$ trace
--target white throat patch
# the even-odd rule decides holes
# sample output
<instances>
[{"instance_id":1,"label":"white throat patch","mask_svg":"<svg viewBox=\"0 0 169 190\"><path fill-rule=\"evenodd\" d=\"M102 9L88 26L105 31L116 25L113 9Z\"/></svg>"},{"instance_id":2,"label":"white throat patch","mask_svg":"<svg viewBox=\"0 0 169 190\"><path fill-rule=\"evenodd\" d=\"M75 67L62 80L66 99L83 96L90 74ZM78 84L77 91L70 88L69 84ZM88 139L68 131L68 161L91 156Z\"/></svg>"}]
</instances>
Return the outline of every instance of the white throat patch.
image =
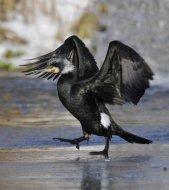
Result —
<instances>
[{"instance_id":1,"label":"white throat patch","mask_svg":"<svg viewBox=\"0 0 169 190\"><path fill-rule=\"evenodd\" d=\"M75 69L74 65L69 61L66 59L64 59L63 62L64 63L64 67L61 73L64 74L71 72Z\"/></svg>"},{"instance_id":2,"label":"white throat patch","mask_svg":"<svg viewBox=\"0 0 169 190\"><path fill-rule=\"evenodd\" d=\"M64 67L62 71L61 70L61 74L65 74L71 72L75 69L74 65L68 60L64 58L57 58L53 57L49 60L48 65L49 66L50 66L54 63L59 62L63 63Z\"/></svg>"},{"instance_id":3,"label":"white throat patch","mask_svg":"<svg viewBox=\"0 0 169 190\"><path fill-rule=\"evenodd\" d=\"M104 128L108 129L108 128L110 125L111 124L110 119L108 115L104 113L101 113L101 124L102 124Z\"/></svg>"}]
</instances>

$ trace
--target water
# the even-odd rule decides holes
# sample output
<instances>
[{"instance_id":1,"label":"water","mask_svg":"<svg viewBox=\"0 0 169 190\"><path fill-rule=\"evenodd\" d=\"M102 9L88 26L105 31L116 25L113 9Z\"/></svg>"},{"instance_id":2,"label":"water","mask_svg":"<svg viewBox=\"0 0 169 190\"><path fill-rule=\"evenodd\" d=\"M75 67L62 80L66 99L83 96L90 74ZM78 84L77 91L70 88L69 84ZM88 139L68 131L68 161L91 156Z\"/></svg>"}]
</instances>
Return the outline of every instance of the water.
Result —
<instances>
[{"instance_id":1,"label":"water","mask_svg":"<svg viewBox=\"0 0 169 190\"><path fill-rule=\"evenodd\" d=\"M91 149L88 147L84 148L78 153L73 147L65 148L31 149L33 148L27 149L0 150L0 187L4 190L16 190L24 189L33 190L35 189L40 190L52 189L50 190L59 189L57 190L68 189L72 190L77 189L87 190L89 189L96 190L94 189L103 190L114 190L123 189L128 190L132 189L145 190L157 190L159 189L168 190L168 184L169 174L168 167L169 163L168 159L169 153L169 146L163 145L147 145L143 146L135 145L129 146L131 145L113 145L110 149L110 154L111 158L109 162L105 161L101 156L93 157L89 156L88 151ZM98 149L99 147L94 147Z\"/></svg>"},{"instance_id":2,"label":"water","mask_svg":"<svg viewBox=\"0 0 169 190\"><path fill-rule=\"evenodd\" d=\"M52 140L53 137L75 138L81 136L82 134L81 128L79 123L62 105L58 98L56 88L56 84L38 79L28 78L22 76L18 77L14 76L9 76L0 78L0 133L0 148L33 147L53 147L57 146L68 145L67 143L62 143ZM168 91L163 90L158 87L154 87L148 91L144 97L138 105L138 106L127 105L123 106L108 106L116 122L129 131L130 131L152 140L156 143L169 143L169 126L168 128L169 120L168 116L169 110L169 106ZM103 138L94 136L89 141L89 145L99 145L104 143ZM118 137L113 137L111 143L116 144L127 143ZM86 145L85 141L82 145Z\"/></svg>"},{"instance_id":3,"label":"water","mask_svg":"<svg viewBox=\"0 0 169 190\"><path fill-rule=\"evenodd\" d=\"M102 190L117 189L138 189L157 190L159 189L168 190L169 168L168 169L169 161L168 159L169 155L169 117L168 119L169 107L168 90L156 86L149 90L141 101L137 106L128 105L122 106L108 106L116 122L129 131L150 139L154 142L152 145L144 145L130 144L117 137L112 138L109 155L111 160L107 161L101 156L92 156L88 154L91 151L101 150L104 145L104 138L93 136L87 145L86 141L82 144L79 152L75 147L68 144L52 140L53 137L73 138L81 136L82 132L78 121L69 114L58 99L56 91L56 84L43 80L26 77L14 73L12 74L1 73L0 82L0 186L2 190L37 189L71 189L81 189L85 190L90 189L98 189Z\"/></svg>"}]
</instances>

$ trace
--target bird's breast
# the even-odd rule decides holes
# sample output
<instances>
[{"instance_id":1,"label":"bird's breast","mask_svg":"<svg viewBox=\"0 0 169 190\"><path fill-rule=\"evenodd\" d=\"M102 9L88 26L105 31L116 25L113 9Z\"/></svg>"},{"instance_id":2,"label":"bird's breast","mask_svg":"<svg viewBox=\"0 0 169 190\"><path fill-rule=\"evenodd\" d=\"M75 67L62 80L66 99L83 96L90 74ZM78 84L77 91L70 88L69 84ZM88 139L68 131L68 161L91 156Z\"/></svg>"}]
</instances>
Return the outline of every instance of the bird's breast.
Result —
<instances>
[{"instance_id":1,"label":"bird's breast","mask_svg":"<svg viewBox=\"0 0 169 190\"><path fill-rule=\"evenodd\" d=\"M72 82L69 80L60 80L62 81L58 81L57 89L58 91L58 95L60 100L65 107L66 107L78 120L80 116L78 115L82 114L83 110L83 104L84 99L81 95L80 92L76 91L76 92L72 90L73 82Z\"/></svg>"}]
</instances>

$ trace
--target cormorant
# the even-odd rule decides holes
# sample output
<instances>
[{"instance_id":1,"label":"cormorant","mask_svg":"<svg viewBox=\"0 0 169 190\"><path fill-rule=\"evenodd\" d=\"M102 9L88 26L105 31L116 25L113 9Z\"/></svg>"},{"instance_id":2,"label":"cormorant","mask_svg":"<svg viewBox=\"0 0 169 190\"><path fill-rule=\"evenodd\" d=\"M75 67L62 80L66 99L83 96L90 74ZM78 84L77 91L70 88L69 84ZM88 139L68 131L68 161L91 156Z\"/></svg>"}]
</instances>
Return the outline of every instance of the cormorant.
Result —
<instances>
[{"instance_id":1,"label":"cormorant","mask_svg":"<svg viewBox=\"0 0 169 190\"><path fill-rule=\"evenodd\" d=\"M77 36L71 36L66 39L62 45L55 50L49 53L33 59L32 58L30 63L26 64L30 68L22 72L28 75L36 75L40 78L55 79L60 76L57 83L58 96L62 103L76 119L78 119L81 124L83 136L75 139L53 138L55 139L73 144L79 149L79 143L89 139L92 134L105 137L105 147L103 151L97 152L92 152L93 155L102 154L108 159L109 142L113 134L119 136L130 143L150 144L152 141L126 131L116 124L104 103L121 105L130 102L136 105L144 94L146 88L149 88L149 80L153 78L153 72L144 60L135 50L119 41L111 41L108 48L107 55L99 71L98 67L94 58L85 45Z\"/></svg>"}]
</instances>

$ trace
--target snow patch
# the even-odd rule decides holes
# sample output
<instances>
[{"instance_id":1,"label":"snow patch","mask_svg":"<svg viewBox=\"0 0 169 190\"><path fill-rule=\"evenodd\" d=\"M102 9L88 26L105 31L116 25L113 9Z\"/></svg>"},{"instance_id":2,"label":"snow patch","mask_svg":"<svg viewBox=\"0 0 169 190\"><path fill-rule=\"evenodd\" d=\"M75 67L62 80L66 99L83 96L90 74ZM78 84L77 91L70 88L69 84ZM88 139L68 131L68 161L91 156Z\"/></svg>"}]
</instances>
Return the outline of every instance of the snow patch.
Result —
<instances>
[{"instance_id":1,"label":"snow patch","mask_svg":"<svg viewBox=\"0 0 169 190\"><path fill-rule=\"evenodd\" d=\"M58 18L52 17L42 12L42 11L39 5L39 1L36 1L35 12L33 19L32 20L32 15L28 16L27 20L29 21L25 22L23 15L17 12L11 13L11 17L15 18L0 23L0 27L6 28L11 30L17 34L18 36L23 38L28 41L28 44L21 45L8 42L0 43L0 56L3 60L8 62L9 60L4 57L4 53L8 50L17 51L22 51L25 53L22 57L18 57L10 59L10 62L17 66L23 64L24 60L44 54L53 50L57 48L62 42L62 40L57 39L56 36L57 33L61 33L64 40L68 36L70 36L70 31L69 29L74 22L79 19L82 14L87 6L89 5L90 1L88 0L81 1L67 0L63 1L59 0L54 3L54 9ZM51 7L53 0L47 1L49 7ZM46 1L42 0L40 1Z\"/></svg>"}]
</instances>

